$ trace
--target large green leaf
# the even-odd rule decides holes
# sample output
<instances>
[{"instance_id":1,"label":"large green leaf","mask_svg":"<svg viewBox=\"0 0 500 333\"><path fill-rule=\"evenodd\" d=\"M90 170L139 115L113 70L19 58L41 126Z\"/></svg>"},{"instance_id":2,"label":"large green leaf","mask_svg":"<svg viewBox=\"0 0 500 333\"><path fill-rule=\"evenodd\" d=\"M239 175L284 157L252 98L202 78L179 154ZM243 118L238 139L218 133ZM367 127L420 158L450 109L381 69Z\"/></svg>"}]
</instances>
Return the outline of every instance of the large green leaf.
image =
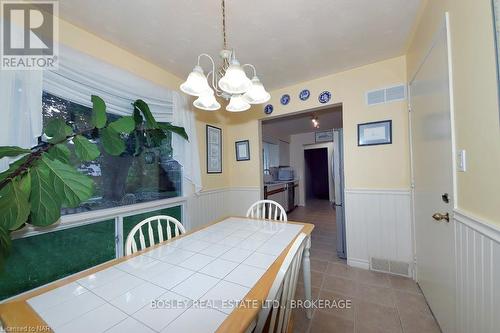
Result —
<instances>
[{"instance_id":1,"label":"large green leaf","mask_svg":"<svg viewBox=\"0 0 500 333\"><path fill-rule=\"evenodd\" d=\"M66 124L64 120L60 118L56 118L48 122L49 123L45 126L44 133L49 137L48 142L53 143L58 143L64 140L68 136L73 134L72 128Z\"/></svg>"},{"instance_id":2,"label":"large green leaf","mask_svg":"<svg viewBox=\"0 0 500 333\"><path fill-rule=\"evenodd\" d=\"M0 225L0 271L2 271L4 267L6 259L10 253L11 252L12 244L9 231L5 228Z\"/></svg>"},{"instance_id":3,"label":"large green leaf","mask_svg":"<svg viewBox=\"0 0 500 333\"><path fill-rule=\"evenodd\" d=\"M2 146L4 147L0 147L0 158L6 157L10 157L22 155L32 152L31 151L30 149L26 149L14 146Z\"/></svg>"},{"instance_id":4,"label":"large green leaf","mask_svg":"<svg viewBox=\"0 0 500 333\"><path fill-rule=\"evenodd\" d=\"M11 163L10 162L9 169L1 173L0 174L0 181L2 181L8 177L28 159L28 156L25 156L15 161Z\"/></svg>"},{"instance_id":5,"label":"large green leaf","mask_svg":"<svg viewBox=\"0 0 500 333\"><path fill-rule=\"evenodd\" d=\"M188 136L184 128L182 127L172 125L169 123L159 123L159 127L165 131L171 132L179 135L185 139L185 140L189 140Z\"/></svg>"},{"instance_id":6,"label":"large green leaf","mask_svg":"<svg viewBox=\"0 0 500 333\"><path fill-rule=\"evenodd\" d=\"M133 117L131 116L125 116L109 124L109 127L113 129L115 132L122 133L130 133L134 130L135 126L135 122Z\"/></svg>"},{"instance_id":7,"label":"large green leaf","mask_svg":"<svg viewBox=\"0 0 500 333\"><path fill-rule=\"evenodd\" d=\"M29 198L29 186L28 188L25 181L22 189L20 185L16 180L11 180L0 192L0 225L7 230L15 230L24 223L25 223L30 213ZM28 190L28 193L25 191Z\"/></svg>"},{"instance_id":8,"label":"large green leaf","mask_svg":"<svg viewBox=\"0 0 500 333\"><path fill-rule=\"evenodd\" d=\"M54 187L50 175L50 170L45 163L37 163L31 170L32 179L31 184L32 189L30 199L31 211L30 224L37 226L48 226L58 221L60 217L61 202L62 202L58 195L54 191Z\"/></svg>"},{"instance_id":9,"label":"large green leaf","mask_svg":"<svg viewBox=\"0 0 500 333\"><path fill-rule=\"evenodd\" d=\"M100 152L96 144L93 143L83 136L78 135L74 137L73 141L75 145L75 152L78 158L83 161L91 161L96 159L100 154Z\"/></svg>"},{"instance_id":10,"label":"large green leaf","mask_svg":"<svg viewBox=\"0 0 500 333\"><path fill-rule=\"evenodd\" d=\"M155 129L159 127L159 126L152 114L147 103L140 99L139 99L134 102L134 109L138 109L143 115L146 121L146 128L153 129Z\"/></svg>"},{"instance_id":11,"label":"large green leaf","mask_svg":"<svg viewBox=\"0 0 500 333\"><path fill-rule=\"evenodd\" d=\"M92 104L93 102L93 107L91 119L91 123L97 128L103 128L106 124L107 119L106 112L106 107L105 103L99 96L93 95L91 97Z\"/></svg>"},{"instance_id":12,"label":"large green leaf","mask_svg":"<svg viewBox=\"0 0 500 333\"><path fill-rule=\"evenodd\" d=\"M107 127L102 129L100 135L101 133L101 142L105 151L110 155L117 156L124 152L126 147L123 140L118 133L111 128Z\"/></svg>"},{"instance_id":13,"label":"large green leaf","mask_svg":"<svg viewBox=\"0 0 500 333\"><path fill-rule=\"evenodd\" d=\"M66 163L70 163L69 157L70 159L71 152L67 146L63 143L52 146L47 153L50 158L53 159L57 159L61 161L62 162Z\"/></svg>"},{"instance_id":14,"label":"large green leaf","mask_svg":"<svg viewBox=\"0 0 500 333\"><path fill-rule=\"evenodd\" d=\"M61 162L58 160L51 160L43 156L39 163L46 166L49 172L49 178L51 182L51 192L59 197L62 203L69 207L77 207L80 203L89 199L93 195L94 184L91 178L79 172L73 167Z\"/></svg>"}]
</instances>

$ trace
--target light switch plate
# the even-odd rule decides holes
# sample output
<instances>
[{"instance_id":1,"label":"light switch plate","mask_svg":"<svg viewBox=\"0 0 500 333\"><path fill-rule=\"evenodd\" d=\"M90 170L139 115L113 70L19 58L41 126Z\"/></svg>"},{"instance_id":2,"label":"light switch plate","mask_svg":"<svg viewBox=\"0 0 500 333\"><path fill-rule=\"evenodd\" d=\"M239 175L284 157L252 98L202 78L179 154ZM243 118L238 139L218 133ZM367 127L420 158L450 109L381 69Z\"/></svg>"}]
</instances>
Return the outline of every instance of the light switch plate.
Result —
<instances>
[{"instance_id":1,"label":"light switch plate","mask_svg":"<svg viewBox=\"0 0 500 333\"><path fill-rule=\"evenodd\" d=\"M461 172L465 172L466 170L467 163L466 162L466 151L464 150L458 150L457 155L457 171Z\"/></svg>"}]
</instances>

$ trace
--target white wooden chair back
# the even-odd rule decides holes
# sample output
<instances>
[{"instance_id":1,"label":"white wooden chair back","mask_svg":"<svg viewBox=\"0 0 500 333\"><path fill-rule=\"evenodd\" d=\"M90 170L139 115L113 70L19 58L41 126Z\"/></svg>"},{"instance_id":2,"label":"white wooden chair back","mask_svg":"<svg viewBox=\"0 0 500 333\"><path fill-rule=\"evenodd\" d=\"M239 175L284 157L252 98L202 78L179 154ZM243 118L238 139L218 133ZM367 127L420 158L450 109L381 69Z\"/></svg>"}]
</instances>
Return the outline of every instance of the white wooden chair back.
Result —
<instances>
[{"instance_id":1,"label":"white wooden chair back","mask_svg":"<svg viewBox=\"0 0 500 333\"><path fill-rule=\"evenodd\" d=\"M254 203L248 210L246 216L250 218L262 219L266 219L287 222L287 215L285 209L278 203L272 200L261 200Z\"/></svg>"},{"instance_id":2,"label":"white wooden chair back","mask_svg":"<svg viewBox=\"0 0 500 333\"><path fill-rule=\"evenodd\" d=\"M263 308L258 315L257 322L254 333L262 333L268 319L270 311L272 316L269 321L269 326L267 332L280 333L288 332L288 328L292 311L291 302L294 298L304 250L307 236L304 232L297 237L285 258L269 292L267 299L270 302L277 303L278 306L268 306Z\"/></svg>"},{"instance_id":3,"label":"white wooden chair back","mask_svg":"<svg viewBox=\"0 0 500 333\"><path fill-rule=\"evenodd\" d=\"M184 226L176 219L170 216L162 215L158 215L146 219L137 224L130 232L126 239L125 248L125 254L129 255L146 248L155 245L154 233L153 229L154 221L156 221L156 227L159 243L177 236L186 232ZM147 232L149 240L149 245L146 246L146 240L142 229L142 227L147 224ZM162 226L162 221L166 223L166 236L162 227ZM139 244L137 244L135 237L138 232L139 236Z\"/></svg>"}]
</instances>

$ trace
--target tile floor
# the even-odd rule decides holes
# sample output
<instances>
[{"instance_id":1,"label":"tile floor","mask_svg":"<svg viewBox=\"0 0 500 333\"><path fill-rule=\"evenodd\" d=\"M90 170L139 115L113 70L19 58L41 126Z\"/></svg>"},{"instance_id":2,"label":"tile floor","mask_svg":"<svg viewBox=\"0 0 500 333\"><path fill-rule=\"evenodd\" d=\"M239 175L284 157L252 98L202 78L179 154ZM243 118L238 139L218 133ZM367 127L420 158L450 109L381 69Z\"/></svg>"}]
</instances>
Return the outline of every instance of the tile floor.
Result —
<instances>
[{"instance_id":1,"label":"tile floor","mask_svg":"<svg viewBox=\"0 0 500 333\"><path fill-rule=\"evenodd\" d=\"M351 309L314 309L312 321L306 319L304 310L296 310L294 314L294 332L299 333L347 332L366 333L370 332L390 333L394 332L415 333L426 333L441 332L417 284L412 279L349 267L344 260L337 258L335 250L336 229L335 222L335 214L329 201L309 201L307 207L299 207L288 216L289 221L300 221L314 223L315 227L312 236L311 261L312 288L313 298L333 300L349 300L353 303ZM296 295L296 299L303 299L304 295L303 283L300 279Z\"/></svg>"}]
</instances>

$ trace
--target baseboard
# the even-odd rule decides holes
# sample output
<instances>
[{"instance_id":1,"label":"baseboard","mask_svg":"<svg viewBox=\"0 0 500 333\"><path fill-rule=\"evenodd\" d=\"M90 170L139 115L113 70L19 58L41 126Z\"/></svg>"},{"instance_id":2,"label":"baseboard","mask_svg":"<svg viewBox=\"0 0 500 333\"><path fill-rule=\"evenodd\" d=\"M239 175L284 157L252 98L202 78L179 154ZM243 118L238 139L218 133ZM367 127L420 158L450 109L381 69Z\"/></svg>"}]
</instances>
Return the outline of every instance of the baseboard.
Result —
<instances>
[{"instance_id":1,"label":"baseboard","mask_svg":"<svg viewBox=\"0 0 500 333\"><path fill-rule=\"evenodd\" d=\"M363 269L369 270L370 266L368 261L366 260L350 258L347 259L347 264L352 267L355 267Z\"/></svg>"}]
</instances>

